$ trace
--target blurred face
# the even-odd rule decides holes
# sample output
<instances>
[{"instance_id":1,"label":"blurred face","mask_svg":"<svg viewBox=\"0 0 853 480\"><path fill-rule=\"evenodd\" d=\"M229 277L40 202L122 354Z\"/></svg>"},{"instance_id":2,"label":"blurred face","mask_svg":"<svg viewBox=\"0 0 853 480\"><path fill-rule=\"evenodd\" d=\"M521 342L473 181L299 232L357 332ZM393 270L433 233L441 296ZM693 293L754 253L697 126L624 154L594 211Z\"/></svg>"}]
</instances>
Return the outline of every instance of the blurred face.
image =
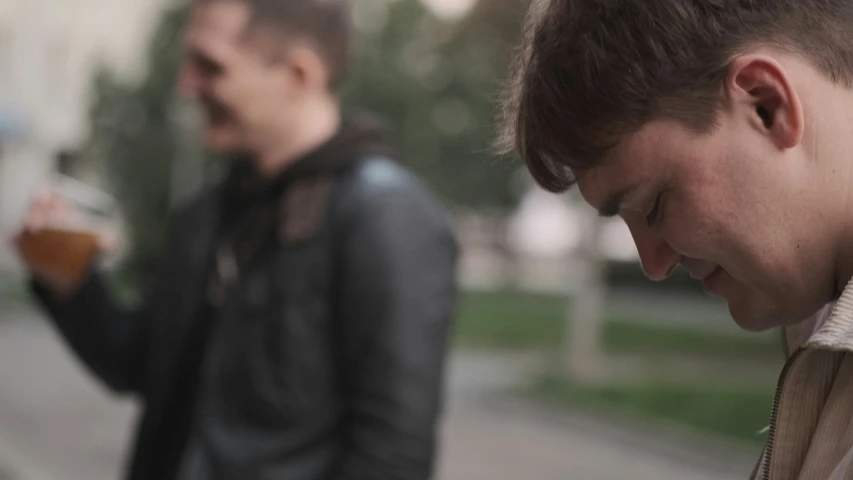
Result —
<instances>
[{"instance_id":1,"label":"blurred face","mask_svg":"<svg viewBox=\"0 0 853 480\"><path fill-rule=\"evenodd\" d=\"M831 299L835 289L835 247L827 196L832 187L819 174L813 152L803 146L820 136L804 127L812 108L820 110L819 105L803 104L794 86L807 86L806 79L789 79L780 65L760 63L744 67L743 76L735 72L727 85L726 97L717 128L709 133L698 134L673 121L656 121L623 140L602 165L579 175L577 183L586 201L605 215L620 215L630 228L646 274L657 281L666 278L676 266L683 266L709 293L724 298L735 321L746 330L761 330L802 321Z\"/></svg>"},{"instance_id":2,"label":"blurred face","mask_svg":"<svg viewBox=\"0 0 853 480\"><path fill-rule=\"evenodd\" d=\"M205 137L207 146L215 151L254 150L269 137L282 134L288 127L287 121L299 95L299 84L287 62L277 57L275 49L253 29L247 30L251 17L251 10L243 1L224 0L193 5L185 32L185 55L179 79L179 88L182 94L198 100L205 113L206 124Z\"/></svg>"}]
</instances>

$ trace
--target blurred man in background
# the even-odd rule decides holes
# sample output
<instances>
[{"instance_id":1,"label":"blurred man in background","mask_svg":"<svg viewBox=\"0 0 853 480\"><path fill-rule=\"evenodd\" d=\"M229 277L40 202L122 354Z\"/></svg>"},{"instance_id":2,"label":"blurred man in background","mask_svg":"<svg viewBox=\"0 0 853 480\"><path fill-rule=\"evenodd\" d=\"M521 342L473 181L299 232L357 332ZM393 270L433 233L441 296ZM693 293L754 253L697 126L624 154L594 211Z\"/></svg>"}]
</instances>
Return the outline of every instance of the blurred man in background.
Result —
<instances>
[{"instance_id":1,"label":"blurred man in background","mask_svg":"<svg viewBox=\"0 0 853 480\"><path fill-rule=\"evenodd\" d=\"M367 119L342 115L336 94L345 78L350 38L349 12L344 0L195 0L185 32L186 55L179 82L181 91L198 99L207 114L206 145L228 155L233 164L227 178L174 215L164 259L139 310L125 312L112 302L96 270L73 276L29 260L35 291L65 337L85 363L113 389L138 395L145 404L127 477L134 480L271 479L427 479L433 468L448 334L455 303L456 244L444 211L411 175L391 161L380 130ZM18 240L21 244L69 210L59 198L47 194L34 202Z\"/></svg>"},{"instance_id":2,"label":"blurred man in background","mask_svg":"<svg viewBox=\"0 0 853 480\"><path fill-rule=\"evenodd\" d=\"M789 335L791 354L781 377L764 454L753 476L766 479L853 479L853 255L853 116L853 3L827 0L790 0L646 1L551 0L534 3L505 107L505 143L519 151L539 184L552 191L564 191L576 182L585 200L604 216L621 216L631 230L647 276L662 281L680 264L711 293L724 298L735 321L748 331L787 326L803 335Z\"/></svg>"}]
</instances>

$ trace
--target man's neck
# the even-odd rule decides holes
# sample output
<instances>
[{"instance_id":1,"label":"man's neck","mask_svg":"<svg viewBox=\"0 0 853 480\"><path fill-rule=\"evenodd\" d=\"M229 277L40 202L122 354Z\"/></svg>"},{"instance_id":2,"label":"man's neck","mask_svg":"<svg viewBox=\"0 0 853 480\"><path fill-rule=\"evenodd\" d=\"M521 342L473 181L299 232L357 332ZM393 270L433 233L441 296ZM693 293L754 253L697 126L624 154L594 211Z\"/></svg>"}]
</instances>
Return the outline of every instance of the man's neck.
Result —
<instances>
[{"instance_id":1,"label":"man's neck","mask_svg":"<svg viewBox=\"0 0 853 480\"><path fill-rule=\"evenodd\" d=\"M836 278L835 277L836 289L835 295L838 296L848 284L853 275L853 187L850 183L843 187L844 204L843 218L848 220L842 223L843 228L841 233L842 237L839 243L838 257L836 261L837 265ZM842 172L839 177L853 178L853 172L850 167L846 167L846 171Z\"/></svg>"},{"instance_id":2,"label":"man's neck","mask_svg":"<svg viewBox=\"0 0 853 480\"><path fill-rule=\"evenodd\" d=\"M834 298L838 297L853 277L853 142L849 138L849 133L853 126L849 113L853 107L853 94L846 87L833 87L813 90L810 94L817 97L820 115L812 115L808 119L811 124L812 138L806 145L812 158L812 164L817 166L820 177L810 187L820 192L821 198L821 215L815 216L823 221L822 229L835 228L835 244L833 249L826 253L832 255L835 263Z\"/></svg>"},{"instance_id":3,"label":"man's neck","mask_svg":"<svg viewBox=\"0 0 853 480\"><path fill-rule=\"evenodd\" d=\"M327 108L315 110L309 114L300 116L300 121L293 126L296 131L282 132L272 135L269 144L255 150L256 166L258 170L263 176L272 177L297 160L325 143L334 136L340 127L341 119L340 109L335 105Z\"/></svg>"}]
</instances>

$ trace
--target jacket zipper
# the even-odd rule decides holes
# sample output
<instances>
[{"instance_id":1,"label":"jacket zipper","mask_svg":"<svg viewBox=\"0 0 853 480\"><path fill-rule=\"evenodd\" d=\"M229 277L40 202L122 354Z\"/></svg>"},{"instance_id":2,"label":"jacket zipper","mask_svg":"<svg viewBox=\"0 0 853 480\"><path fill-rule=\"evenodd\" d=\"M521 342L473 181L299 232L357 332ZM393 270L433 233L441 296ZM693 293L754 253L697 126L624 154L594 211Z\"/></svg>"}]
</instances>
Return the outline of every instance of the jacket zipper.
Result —
<instances>
[{"instance_id":1,"label":"jacket zipper","mask_svg":"<svg viewBox=\"0 0 853 480\"><path fill-rule=\"evenodd\" d=\"M788 360L785 364L780 375L774 400L771 412L771 416L766 443L766 454L764 458L762 476L763 480L770 480L770 468L776 431L776 424L778 419L779 409L779 405L787 377L790 370L797 358L806 350L805 347L798 347L790 356Z\"/></svg>"}]
</instances>

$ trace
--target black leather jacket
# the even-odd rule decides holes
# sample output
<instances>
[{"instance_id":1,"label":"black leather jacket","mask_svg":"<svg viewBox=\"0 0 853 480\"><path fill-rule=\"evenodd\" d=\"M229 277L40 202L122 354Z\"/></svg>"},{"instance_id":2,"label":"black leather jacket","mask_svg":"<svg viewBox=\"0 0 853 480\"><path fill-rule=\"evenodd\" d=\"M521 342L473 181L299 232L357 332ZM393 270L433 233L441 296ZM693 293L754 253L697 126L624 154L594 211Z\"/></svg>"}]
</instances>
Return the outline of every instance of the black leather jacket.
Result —
<instances>
[{"instance_id":1,"label":"black leather jacket","mask_svg":"<svg viewBox=\"0 0 853 480\"><path fill-rule=\"evenodd\" d=\"M162 449L165 415L176 392L183 353L195 334L192 325L209 292L206 280L213 250L218 190L214 189L174 216L165 260L141 309L124 312L111 301L98 275L93 275L72 299L58 305L37 284L34 288L62 333L87 366L114 390L137 394L145 405L127 477L132 480L214 480L353 480L357 479L422 480L431 477L436 449L437 424L441 408L444 362L456 298L455 275L457 248L446 214L409 173L389 160L375 159L353 164L333 177L319 224L312 228L311 218L281 229L243 273L233 292L218 310L200 373L191 431L178 452ZM162 473L163 456L180 454L180 472L173 477ZM311 205L291 211L311 211Z\"/></svg>"}]
</instances>

